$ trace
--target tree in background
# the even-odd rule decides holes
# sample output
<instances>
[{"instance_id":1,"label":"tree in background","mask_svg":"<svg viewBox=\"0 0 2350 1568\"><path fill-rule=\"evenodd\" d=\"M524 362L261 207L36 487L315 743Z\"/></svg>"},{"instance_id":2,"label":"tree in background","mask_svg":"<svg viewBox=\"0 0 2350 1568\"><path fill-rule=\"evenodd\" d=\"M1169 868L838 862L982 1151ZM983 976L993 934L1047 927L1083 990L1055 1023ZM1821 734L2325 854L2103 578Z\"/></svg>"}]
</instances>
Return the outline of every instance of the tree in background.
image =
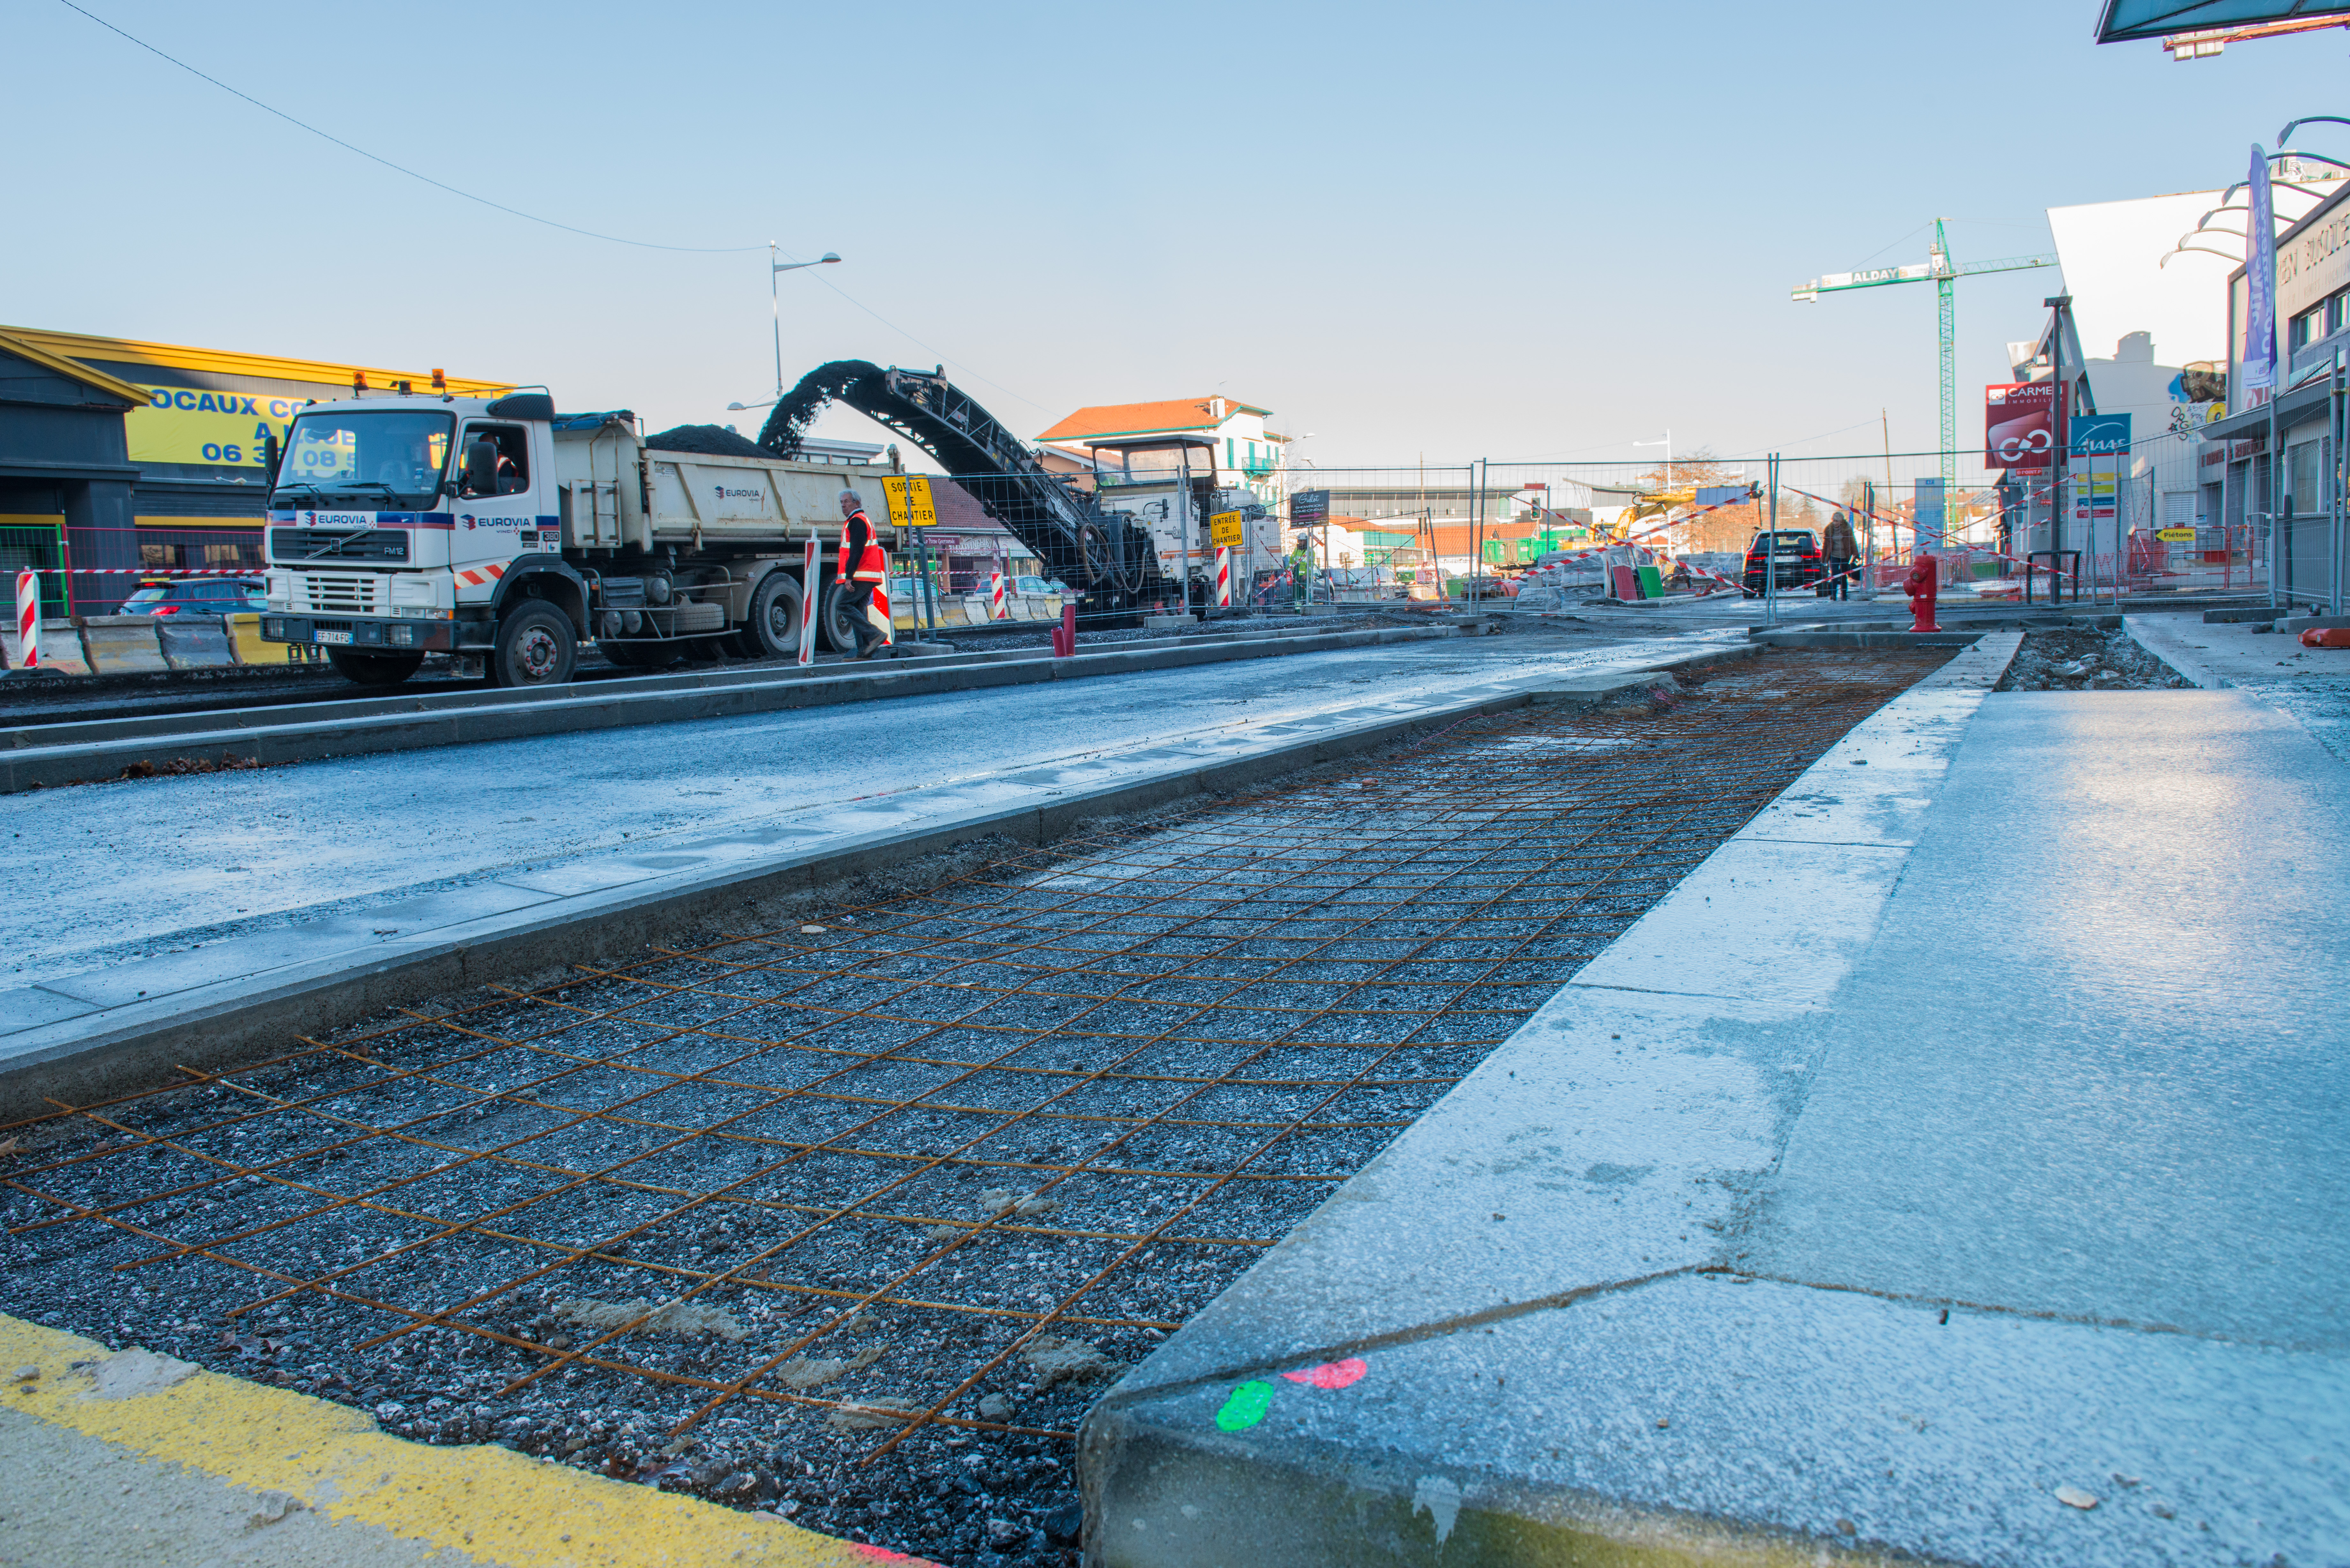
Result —
<instances>
[{"instance_id":1,"label":"tree in background","mask_svg":"<svg viewBox=\"0 0 2350 1568\"><path fill-rule=\"evenodd\" d=\"M1762 524L1759 507L1751 504L1721 507L1670 527L1669 546L1673 554L1717 552L1742 553ZM1698 487L1746 483L1748 479L1742 466L1724 462L1708 448L1700 447L1687 454L1676 456L1669 464L1670 493L1692 493ZM1662 463L1634 477L1630 483L1644 493L1668 493L1666 467ZM1652 547L1665 545L1667 536L1659 533L1643 540ZM1659 519L1647 519L1635 530L1657 528ZM1686 511L1686 504L1675 506L1675 511Z\"/></svg>"}]
</instances>

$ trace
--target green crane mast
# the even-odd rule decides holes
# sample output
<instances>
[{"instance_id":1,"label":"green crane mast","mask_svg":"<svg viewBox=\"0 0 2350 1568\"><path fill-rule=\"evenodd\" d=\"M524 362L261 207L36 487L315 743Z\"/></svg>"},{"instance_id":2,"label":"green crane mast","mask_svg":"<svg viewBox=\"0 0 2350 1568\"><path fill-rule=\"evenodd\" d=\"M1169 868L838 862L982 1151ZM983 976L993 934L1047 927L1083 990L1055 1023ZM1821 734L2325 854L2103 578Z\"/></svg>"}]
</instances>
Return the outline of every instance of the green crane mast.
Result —
<instances>
[{"instance_id":1,"label":"green crane mast","mask_svg":"<svg viewBox=\"0 0 2350 1568\"><path fill-rule=\"evenodd\" d=\"M2057 258L2050 254L1955 265L1948 245L1945 219L1936 218L1929 256L1924 264L1823 275L1791 290L1794 301L1812 304L1823 294L1932 280L1936 285L1939 305L1940 424L1940 472L1946 497L1955 495L1957 484L1957 394L1955 367L1955 280L1960 276L2057 265Z\"/></svg>"}]
</instances>

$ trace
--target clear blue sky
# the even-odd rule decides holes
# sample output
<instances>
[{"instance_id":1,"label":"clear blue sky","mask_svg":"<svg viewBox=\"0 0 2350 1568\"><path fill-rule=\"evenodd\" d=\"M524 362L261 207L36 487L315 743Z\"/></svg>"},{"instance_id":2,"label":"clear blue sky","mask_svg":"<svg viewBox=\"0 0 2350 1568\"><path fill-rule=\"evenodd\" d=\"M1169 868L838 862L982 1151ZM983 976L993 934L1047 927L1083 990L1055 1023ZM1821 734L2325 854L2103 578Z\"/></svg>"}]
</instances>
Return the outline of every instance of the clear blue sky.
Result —
<instances>
[{"instance_id":1,"label":"clear blue sky","mask_svg":"<svg viewBox=\"0 0 2350 1568\"><path fill-rule=\"evenodd\" d=\"M2153 45L2093 47L2089 0L1948 8L1874 5L342 5L84 0L94 12L247 93L393 161L555 221L669 245L838 250L843 265L783 276L786 377L829 358L935 362L1027 434L1078 405L1222 391L1273 409L1321 463L1648 455L1627 445L1671 427L1678 450L1872 451L1884 406L1897 450L1934 442L1934 300L1922 286L1793 306L1788 286L1825 271L1924 259L1926 220L1946 214L1961 260L2047 249L2044 207L2226 184L2287 118L2339 109L2345 33L2237 46L2218 59L2175 65ZM567 408L632 406L655 422L747 421L723 407L772 391L765 253L687 255L585 240L473 205L296 131L47 0L9 0L11 240L0 253L0 321L548 383ZM2052 274L2024 273L1960 285L1960 388L2004 379L2003 343L2035 332ZM2350 157L2350 132L2303 145Z\"/></svg>"}]
</instances>

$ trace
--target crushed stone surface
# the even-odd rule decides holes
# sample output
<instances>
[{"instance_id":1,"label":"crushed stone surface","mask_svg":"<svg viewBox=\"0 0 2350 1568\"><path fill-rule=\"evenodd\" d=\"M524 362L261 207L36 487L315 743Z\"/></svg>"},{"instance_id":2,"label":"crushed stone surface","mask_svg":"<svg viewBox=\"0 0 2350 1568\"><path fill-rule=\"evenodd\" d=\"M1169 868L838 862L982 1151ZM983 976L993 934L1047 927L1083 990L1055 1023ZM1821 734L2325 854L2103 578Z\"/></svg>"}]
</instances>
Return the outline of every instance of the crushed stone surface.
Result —
<instances>
[{"instance_id":1,"label":"crushed stone surface","mask_svg":"<svg viewBox=\"0 0 2350 1568\"><path fill-rule=\"evenodd\" d=\"M2102 630L2087 628L2064 628L2028 631L1996 691L2128 691L2191 688L2191 684L2122 630Z\"/></svg>"},{"instance_id":2,"label":"crushed stone surface","mask_svg":"<svg viewBox=\"0 0 2350 1568\"><path fill-rule=\"evenodd\" d=\"M1049 850L989 844L837 888L747 904L619 969L534 974L380 1017L240 1073L19 1127L0 1160L0 1308L42 1323L369 1410L382 1428L422 1442L494 1443L602 1475L694 1494L964 1568L1072 1568L1080 1524L1072 1438L1089 1403L1278 1241L1852 725L1948 655L1775 652L1616 711L1523 709L1222 798L1093 827Z\"/></svg>"}]
</instances>

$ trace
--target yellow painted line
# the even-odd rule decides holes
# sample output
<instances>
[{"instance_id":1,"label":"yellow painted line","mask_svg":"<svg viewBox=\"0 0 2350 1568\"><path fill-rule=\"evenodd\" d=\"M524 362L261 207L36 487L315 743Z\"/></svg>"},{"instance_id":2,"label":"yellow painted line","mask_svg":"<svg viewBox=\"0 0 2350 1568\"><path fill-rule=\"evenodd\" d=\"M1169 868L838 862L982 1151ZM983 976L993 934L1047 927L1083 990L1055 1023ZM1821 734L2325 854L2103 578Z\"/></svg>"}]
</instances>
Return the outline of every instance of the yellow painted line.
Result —
<instances>
[{"instance_id":1,"label":"yellow painted line","mask_svg":"<svg viewBox=\"0 0 2350 1568\"><path fill-rule=\"evenodd\" d=\"M167 1386L117 1397L99 1397L99 1383L139 1369L143 1352L111 1353L96 1342L0 1314L0 1373L31 1365L40 1370L29 1395L16 1380L0 1386L0 1405L242 1487L287 1492L327 1519L370 1523L400 1537L511 1568L598 1568L607 1564L671 1568L847 1568L885 1563L920 1564L919 1559L534 1459L494 1446L434 1447L384 1435L368 1416L335 1403L199 1369Z\"/></svg>"}]
</instances>

